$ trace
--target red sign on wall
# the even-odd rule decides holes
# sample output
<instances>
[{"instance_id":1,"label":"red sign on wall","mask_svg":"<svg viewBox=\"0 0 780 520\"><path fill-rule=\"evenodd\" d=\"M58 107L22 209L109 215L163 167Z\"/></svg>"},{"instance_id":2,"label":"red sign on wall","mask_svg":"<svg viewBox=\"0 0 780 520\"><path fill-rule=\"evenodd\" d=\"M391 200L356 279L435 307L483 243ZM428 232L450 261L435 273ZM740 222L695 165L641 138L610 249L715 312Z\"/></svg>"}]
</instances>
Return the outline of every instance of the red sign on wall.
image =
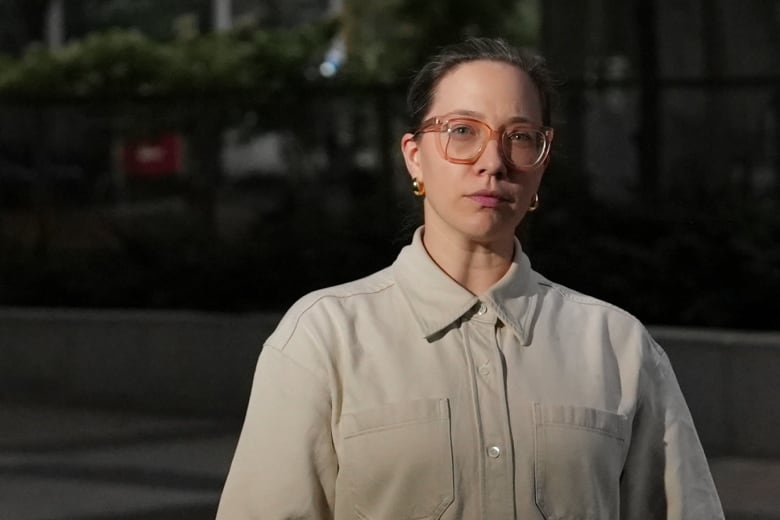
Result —
<instances>
[{"instance_id":1,"label":"red sign on wall","mask_svg":"<svg viewBox=\"0 0 780 520\"><path fill-rule=\"evenodd\" d=\"M125 174L130 177L161 177L175 175L182 171L183 153L183 139L179 134L171 133L167 133L151 138L127 140L122 145L121 154L122 168Z\"/></svg>"}]
</instances>

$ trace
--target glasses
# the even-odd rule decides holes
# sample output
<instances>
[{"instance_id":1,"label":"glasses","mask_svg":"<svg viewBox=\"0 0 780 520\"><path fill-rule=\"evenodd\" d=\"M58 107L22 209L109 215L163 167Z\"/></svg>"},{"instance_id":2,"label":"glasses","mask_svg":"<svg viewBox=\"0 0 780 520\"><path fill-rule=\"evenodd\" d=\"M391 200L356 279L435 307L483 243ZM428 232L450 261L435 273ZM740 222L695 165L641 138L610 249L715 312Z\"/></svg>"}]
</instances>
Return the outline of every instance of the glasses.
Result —
<instances>
[{"instance_id":1,"label":"glasses","mask_svg":"<svg viewBox=\"0 0 780 520\"><path fill-rule=\"evenodd\" d=\"M495 130L482 121L468 117L453 117L445 120L437 116L424 121L414 135L425 133L438 133L437 146L442 157L449 162L457 164L474 164L479 158L490 140L499 137L500 149L503 158L515 168L529 168L539 165L548 154L553 137L553 129L548 127L539 127L522 123L511 123Z\"/></svg>"}]
</instances>

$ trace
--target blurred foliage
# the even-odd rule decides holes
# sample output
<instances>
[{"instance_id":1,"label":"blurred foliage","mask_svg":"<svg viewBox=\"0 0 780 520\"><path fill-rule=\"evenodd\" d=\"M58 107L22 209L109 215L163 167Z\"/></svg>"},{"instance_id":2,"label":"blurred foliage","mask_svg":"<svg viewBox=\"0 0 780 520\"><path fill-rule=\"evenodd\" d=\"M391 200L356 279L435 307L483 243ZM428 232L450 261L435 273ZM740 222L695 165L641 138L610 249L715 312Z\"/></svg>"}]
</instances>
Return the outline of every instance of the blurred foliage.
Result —
<instances>
[{"instance_id":1,"label":"blurred foliage","mask_svg":"<svg viewBox=\"0 0 780 520\"><path fill-rule=\"evenodd\" d=\"M103 34L94 34L81 41L73 42L60 50L50 51L40 46L31 48L17 64L0 73L0 92L20 95L31 98L39 97L48 98L70 96L80 97L143 94L151 93L155 87L154 83L164 69L165 61L160 48L138 32L118 30Z\"/></svg>"},{"instance_id":2,"label":"blurred foliage","mask_svg":"<svg viewBox=\"0 0 780 520\"><path fill-rule=\"evenodd\" d=\"M533 46L537 44L540 12L540 0L499 0L480 2L469 0L459 0L423 2L416 0L378 0L367 2L360 0L344 0L343 33L348 51L346 74L356 81L391 83L407 80L412 70L420 66L432 49L461 40L465 37L486 35L503 37L518 46Z\"/></svg>"},{"instance_id":3,"label":"blurred foliage","mask_svg":"<svg viewBox=\"0 0 780 520\"><path fill-rule=\"evenodd\" d=\"M0 74L14 66L15 62L12 57L4 54L0 53Z\"/></svg>"},{"instance_id":4,"label":"blurred foliage","mask_svg":"<svg viewBox=\"0 0 780 520\"><path fill-rule=\"evenodd\" d=\"M31 47L20 59L0 65L0 96L33 99L113 98L181 94L189 92L221 92L242 89L261 96L288 85L319 78L316 68L336 35L345 41L348 55L341 79L349 83L401 83L432 49L471 35L500 35L520 46L534 46L538 40L539 0L499 0L477 3L460 0L421 3L413 0L377 0L373 2L345 0L343 14L339 19L285 29L268 30L246 27L223 33L201 34L197 15L178 16L172 23L174 39L161 40L157 31L149 32L149 13L157 13L159 19L167 18L144 2L138 5L127 2L113 2L88 11L92 18L102 20L106 28L70 42L62 49L50 50L39 45ZM133 19L146 28L144 32L131 28Z\"/></svg>"},{"instance_id":5,"label":"blurred foliage","mask_svg":"<svg viewBox=\"0 0 780 520\"><path fill-rule=\"evenodd\" d=\"M357 202L339 216L324 208L325 199L311 186L297 186L279 211L270 213L260 211L249 227L237 237L208 235L189 213L174 211L122 218L107 216L99 221L104 231L110 231L113 246L80 250L63 246L49 248L45 254L7 239L0 243L0 305L93 307L184 308L217 311L269 310L276 312L289 306L305 292L351 279L384 267L389 263L406 240L397 238L398 225L391 211L380 179L368 177L352 194ZM318 187L325 191L337 189L334 185Z\"/></svg>"},{"instance_id":6,"label":"blurred foliage","mask_svg":"<svg viewBox=\"0 0 780 520\"><path fill-rule=\"evenodd\" d=\"M33 47L18 61L6 63L0 70L0 96L28 99L111 99L203 93L223 94L238 89L248 91L259 97L272 94L287 85L306 81L308 71L315 65L312 60L322 56L337 27L335 23L330 22L287 30L269 31L255 30L238 30L226 33L186 36L167 43L156 41L135 30L114 29L104 32L92 33L57 50Z\"/></svg>"},{"instance_id":7,"label":"blurred foliage","mask_svg":"<svg viewBox=\"0 0 780 520\"><path fill-rule=\"evenodd\" d=\"M207 237L187 215L159 215L152 219L128 221L114 229L120 248L85 251L60 250L44 256L8 243L0 259L0 304L46 306L185 308L221 311L282 310L306 292L357 278L390 264L414 227L400 231L405 211L388 206L380 186L368 184L348 212L339 216L324 209L315 189L298 186L292 201L276 214L258 214L253 226L238 238ZM690 200L687 212L672 204L651 213L638 208L612 207L583 196L564 200L548 190L541 210L532 216L522 244L535 269L556 282L618 305L650 324L776 330L775 301L780 282L780 214L773 208L734 203L708 209Z\"/></svg>"},{"instance_id":8,"label":"blurred foliage","mask_svg":"<svg viewBox=\"0 0 780 520\"><path fill-rule=\"evenodd\" d=\"M649 206L641 204L618 205L596 200L584 186L579 193L571 190L578 185L576 172L559 170L553 165L542 187L543 208L532 216L523 242L535 268L554 281L624 308L647 323L669 325L776 330L775 296L780 289L780 217L776 202L754 200L724 186L719 190L710 189L710 197L702 197L692 192L671 194L662 201Z\"/></svg>"}]
</instances>

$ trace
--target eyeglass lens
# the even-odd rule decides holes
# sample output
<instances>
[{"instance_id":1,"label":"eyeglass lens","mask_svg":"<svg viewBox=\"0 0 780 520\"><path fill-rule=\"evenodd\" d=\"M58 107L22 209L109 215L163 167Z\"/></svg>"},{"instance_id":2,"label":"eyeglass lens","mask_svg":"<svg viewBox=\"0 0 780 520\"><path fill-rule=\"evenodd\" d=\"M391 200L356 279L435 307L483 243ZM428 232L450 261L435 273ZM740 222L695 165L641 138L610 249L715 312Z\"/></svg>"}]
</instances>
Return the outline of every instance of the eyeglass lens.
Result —
<instances>
[{"instance_id":1,"label":"eyeglass lens","mask_svg":"<svg viewBox=\"0 0 780 520\"><path fill-rule=\"evenodd\" d=\"M484 148L492 133L487 126L474 121L466 120L450 120L441 134L440 138L447 157L457 160L470 160L476 158ZM537 163L544 153L546 137L542 131L531 127L520 125L516 125L505 128L502 134L501 144L504 155L514 166L531 166Z\"/></svg>"}]
</instances>

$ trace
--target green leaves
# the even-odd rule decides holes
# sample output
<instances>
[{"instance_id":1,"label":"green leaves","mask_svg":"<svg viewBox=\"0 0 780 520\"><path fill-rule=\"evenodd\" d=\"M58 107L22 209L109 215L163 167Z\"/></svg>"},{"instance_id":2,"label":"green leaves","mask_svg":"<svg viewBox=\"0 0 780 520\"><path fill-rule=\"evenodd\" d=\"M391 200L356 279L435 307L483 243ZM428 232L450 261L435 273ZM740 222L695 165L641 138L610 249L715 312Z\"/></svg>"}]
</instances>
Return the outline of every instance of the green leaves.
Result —
<instances>
[{"instance_id":1,"label":"green leaves","mask_svg":"<svg viewBox=\"0 0 780 520\"><path fill-rule=\"evenodd\" d=\"M285 84L306 81L305 70L321 59L336 28L331 23L285 31L269 32L255 30L194 36L165 43L154 41L137 31L115 29L89 35L82 40L71 42L63 48L52 51L39 47L30 49L20 60L0 59L0 96L30 99L108 99L158 96L187 93L222 93L238 90L250 91L255 95L271 94Z\"/></svg>"},{"instance_id":2,"label":"green leaves","mask_svg":"<svg viewBox=\"0 0 780 520\"><path fill-rule=\"evenodd\" d=\"M426 2L418 0L344 0L344 33L349 54L346 71L351 80L361 83L394 83L405 82L414 70L420 67L428 56L439 47L473 36L493 36L502 37L518 46L535 46L538 42L541 7L540 0L455 0Z\"/></svg>"},{"instance_id":3,"label":"green leaves","mask_svg":"<svg viewBox=\"0 0 780 520\"><path fill-rule=\"evenodd\" d=\"M163 55L168 68L159 78L160 89L165 92L178 92L192 90L202 92L213 90L229 90L241 88L251 88L253 84L253 76L250 65L252 52L251 44L228 35L218 34L210 34L177 42L164 48Z\"/></svg>"},{"instance_id":4,"label":"green leaves","mask_svg":"<svg viewBox=\"0 0 780 520\"><path fill-rule=\"evenodd\" d=\"M229 95L235 91L250 93L253 97L268 99L287 86L294 87L321 78L316 70L337 33L346 46L347 59L338 79L355 85L376 84L397 84L406 81L427 55L438 47L471 35L503 36L517 45L537 44L541 8L539 0L492 0L485 2L454 0L448 3L411 0L345 0L340 20L274 31L245 28L225 33L198 34L197 18L181 17L174 26L175 40L164 42L134 30L114 29L93 33L56 51L36 47L17 60L0 60L0 97L30 99L117 99L177 95ZM104 22L136 18L151 8L145 4L119 2L90 6L93 11L102 5ZM145 19L144 28L152 23Z\"/></svg>"},{"instance_id":5,"label":"green leaves","mask_svg":"<svg viewBox=\"0 0 780 520\"><path fill-rule=\"evenodd\" d=\"M32 48L20 60L4 71L0 72L0 93L25 97L103 97L152 94L159 86L159 79L165 67L165 58L161 48L136 31L113 30L105 33L91 34L83 40L73 42L61 49L52 51L39 47Z\"/></svg>"}]
</instances>

